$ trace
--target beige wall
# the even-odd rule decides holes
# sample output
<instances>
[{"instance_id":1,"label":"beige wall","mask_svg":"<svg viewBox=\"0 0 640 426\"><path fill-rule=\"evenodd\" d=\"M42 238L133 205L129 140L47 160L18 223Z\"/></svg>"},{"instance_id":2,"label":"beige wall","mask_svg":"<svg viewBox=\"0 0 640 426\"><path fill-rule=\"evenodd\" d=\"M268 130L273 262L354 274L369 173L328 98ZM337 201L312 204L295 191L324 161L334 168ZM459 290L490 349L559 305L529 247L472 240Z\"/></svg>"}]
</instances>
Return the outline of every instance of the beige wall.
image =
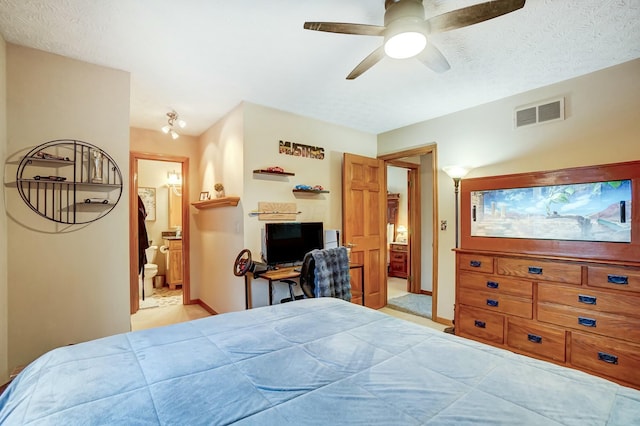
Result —
<instances>
[{"instance_id":1,"label":"beige wall","mask_svg":"<svg viewBox=\"0 0 640 426\"><path fill-rule=\"evenodd\" d=\"M419 123L379 135L378 140L379 155L437 142L439 167L457 164L474 166L468 177L475 177L636 160L640 159L640 144L637 139L640 132L640 59L608 69L435 119ZM453 182L443 171L438 175L439 219L448 221L450 225L446 231L439 231L439 255L438 316L449 319L453 318L454 291L454 256L451 250L454 246L454 199ZM513 110L518 107L561 96L565 97L565 121L513 129Z\"/></svg>"},{"instance_id":2,"label":"beige wall","mask_svg":"<svg viewBox=\"0 0 640 426\"><path fill-rule=\"evenodd\" d=\"M218 182L224 184L226 196L241 196L241 201L237 207L224 207L200 210L191 206L191 255L192 265L191 272L192 292L205 303L219 313L244 310L244 300L243 279L232 274L232 266L236 256L244 246L243 237L243 216L245 201L242 197L244 185L242 178L243 156L244 109L241 104L206 131L199 139L200 152L193 168L198 177L191 190L192 199L197 199L200 191L207 191L214 195L213 185Z\"/></svg>"},{"instance_id":3,"label":"beige wall","mask_svg":"<svg viewBox=\"0 0 640 426\"><path fill-rule=\"evenodd\" d=\"M325 229L342 229L342 159L345 152L371 157L376 157L376 136L333 124L245 102L244 143L244 163L242 179L245 183L243 196L244 220L244 244L259 260L261 251L261 236L265 221L247 215L250 211L257 210L260 202L295 203L297 211L302 212L294 219L301 222L322 221ZM324 148L325 156L323 160L279 154L279 140ZM279 166L296 175L283 179L253 174L253 170L266 168L270 166ZM330 192L326 195L294 194L292 190L296 184L321 185ZM266 281L261 280L253 284L254 306L267 305ZM288 288L283 284L276 286L274 300L278 301L288 293Z\"/></svg>"},{"instance_id":4,"label":"beige wall","mask_svg":"<svg viewBox=\"0 0 640 426\"><path fill-rule=\"evenodd\" d=\"M0 237L0 383L4 382L8 377L9 372L8 359L8 304L7 263L7 241L6 237ZM6 157L7 137L7 123L6 119L7 113L6 74L6 43L0 35L0 163L4 165ZM0 235L7 236L7 219L4 201L0 206ZM0 187L0 199L5 200L5 184Z\"/></svg>"},{"instance_id":5,"label":"beige wall","mask_svg":"<svg viewBox=\"0 0 640 426\"><path fill-rule=\"evenodd\" d=\"M201 185L193 191L210 190L215 182L223 182L227 195L238 195L242 198L238 207L227 207L208 210L192 210L192 258L195 264L192 279L200 283L199 297L219 313L244 309L244 279L233 275L232 264L240 250L248 248L256 260L260 260L261 246L261 231L266 223L248 213L258 209L258 202L295 203L301 214L296 216L296 221L323 221L326 229L340 229L342 217L341 204L341 179L342 153L347 152L374 157L376 149L375 136L320 121L249 103L242 103L200 137L201 158L199 166ZM279 140L283 140L325 148L325 160L296 157L279 153ZM291 190L298 183L324 186L330 194L296 196ZM266 305L268 299L266 281L261 280L253 284L253 306ZM277 165L296 175L284 178L254 175L253 170ZM277 287L274 300L279 300L286 289Z\"/></svg>"},{"instance_id":6,"label":"beige wall","mask_svg":"<svg viewBox=\"0 0 640 426\"><path fill-rule=\"evenodd\" d=\"M130 330L129 308L128 199L129 104L129 73L93 65L27 48L7 44L7 163L4 180L11 185L6 189L8 273L8 360L9 368L27 363L51 348ZM119 166L125 183L119 204L105 217L86 225L64 226L42 218L27 208L15 191L15 165L27 151L44 142L69 138L89 142L105 150Z\"/></svg>"}]
</instances>

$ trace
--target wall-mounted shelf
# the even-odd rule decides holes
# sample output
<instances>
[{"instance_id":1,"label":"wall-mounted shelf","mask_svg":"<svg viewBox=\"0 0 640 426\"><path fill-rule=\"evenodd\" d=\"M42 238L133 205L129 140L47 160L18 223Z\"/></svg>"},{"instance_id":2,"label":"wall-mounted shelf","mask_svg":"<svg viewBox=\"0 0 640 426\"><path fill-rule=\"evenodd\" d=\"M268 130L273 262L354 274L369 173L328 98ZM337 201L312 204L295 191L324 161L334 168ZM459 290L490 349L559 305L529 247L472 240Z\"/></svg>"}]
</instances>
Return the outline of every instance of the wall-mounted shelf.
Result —
<instances>
[{"instance_id":1,"label":"wall-mounted shelf","mask_svg":"<svg viewBox=\"0 0 640 426\"><path fill-rule=\"evenodd\" d=\"M293 189L292 192L297 193L306 193L315 194L328 193L331 191L325 190L307 190L297 189Z\"/></svg>"},{"instance_id":2,"label":"wall-mounted shelf","mask_svg":"<svg viewBox=\"0 0 640 426\"><path fill-rule=\"evenodd\" d=\"M252 173L257 174L273 175L278 176L295 176L295 173L287 172L286 171L280 172L271 171L267 169L257 169L252 171L254 172Z\"/></svg>"},{"instance_id":3,"label":"wall-mounted shelf","mask_svg":"<svg viewBox=\"0 0 640 426\"><path fill-rule=\"evenodd\" d=\"M237 206L241 197L220 197L222 198L217 198L209 200L200 201L192 202L191 205L198 209L208 209L222 207L233 206Z\"/></svg>"},{"instance_id":4,"label":"wall-mounted shelf","mask_svg":"<svg viewBox=\"0 0 640 426\"><path fill-rule=\"evenodd\" d=\"M116 163L106 152L91 144L76 140L55 140L37 146L24 156L19 165L16 176L17 189L24 202L35 212L45 218L55 222L69 224L82 224L92 222L102 217L114 208L120 199L122 192L122 175ZM85 203L87 199L99 199L107 203Z\"/></svg>"}]
</instances>

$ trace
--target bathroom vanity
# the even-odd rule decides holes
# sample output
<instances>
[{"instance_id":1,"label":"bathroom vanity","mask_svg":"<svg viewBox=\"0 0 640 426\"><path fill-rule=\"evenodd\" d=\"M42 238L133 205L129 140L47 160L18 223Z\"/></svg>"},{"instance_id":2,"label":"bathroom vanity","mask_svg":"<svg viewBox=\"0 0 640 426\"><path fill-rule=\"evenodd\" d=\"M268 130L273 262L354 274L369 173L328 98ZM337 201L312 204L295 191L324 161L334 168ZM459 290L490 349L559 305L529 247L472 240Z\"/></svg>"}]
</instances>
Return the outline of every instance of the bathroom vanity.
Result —
<instances>
[{"instance_id":1,"label":"bathroom vanity","mask_svg":"<svg viewBox=\"0 0 640 426\"><path fill-rule=\"evenodd\" d=\"M182 249L182 239L179 237L169 237L165 239L165 244L168 248L166 269L167 267L166 276L166 280L171 290L175 289L177 285L182 285L183 281L183 272Z\"/></svg>"}]
</instances>

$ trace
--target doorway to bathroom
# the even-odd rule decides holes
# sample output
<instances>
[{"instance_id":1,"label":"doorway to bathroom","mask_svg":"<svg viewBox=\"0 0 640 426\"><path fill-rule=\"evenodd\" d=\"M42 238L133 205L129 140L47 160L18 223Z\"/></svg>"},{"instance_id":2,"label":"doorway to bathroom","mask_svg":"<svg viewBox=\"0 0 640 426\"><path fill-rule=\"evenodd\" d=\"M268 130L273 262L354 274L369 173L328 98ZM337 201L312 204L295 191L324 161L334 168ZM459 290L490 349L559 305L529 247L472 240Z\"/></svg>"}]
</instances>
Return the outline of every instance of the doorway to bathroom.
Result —
<instances>
[{"instance_id":1,"label":"doorway to bathroom","mask_svg":"<svg viewBox=\"0 0 640 426\"><path fill-rule=\"evenodd\" d=\"M130 311L132 315L140 309L160 308L177 304L188 304L190 300L189 263L188 171L189 165L187 157L130 152ZM145 267L145 281L139 275L139 252L141 245L139 235L143 235L145 230L149 247L145 252L147 259ZM139 202L143 204L146 215L145 219L139 221L138 210Z\"/></svg>"}]
</instances>

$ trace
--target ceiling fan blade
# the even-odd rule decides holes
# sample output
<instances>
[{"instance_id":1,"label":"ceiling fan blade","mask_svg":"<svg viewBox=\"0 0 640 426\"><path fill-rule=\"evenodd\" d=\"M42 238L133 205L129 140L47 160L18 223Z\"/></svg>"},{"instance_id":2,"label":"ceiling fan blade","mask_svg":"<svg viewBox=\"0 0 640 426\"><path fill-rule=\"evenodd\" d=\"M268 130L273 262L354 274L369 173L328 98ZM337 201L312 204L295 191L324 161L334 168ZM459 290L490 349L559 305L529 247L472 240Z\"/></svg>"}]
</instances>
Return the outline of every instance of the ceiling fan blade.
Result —
<instances>
[{"instance_id":1,"label":"ceiling fan blade","mask_svg":"<svg viewBox=\"0 0 640 426\"><path fill-rule=\"evenodd\" d=\"M347 77L348 80L352 80L358 77L377 63L385 56L384 50L384 46L381 46L375 50L356 66L353 70Z\"/></svg>"},{"instance_id":2,"label":"ceiling fan blade","mask_svg":"<svg viewBox=\"0 0 640 426\"><path fill-rule=\"evenodd\" d=\"M336 33L360 35L382 36L385 29L385 26L379 26L363 24L344 23L322 22L304 22L304 29Z\"/></svg>"},{"instance_id":3,"label":"ceiling fan blade","mask_svg":"<svg viewBox=\"0 0 640 426\"><path fill-rule=\"evenodd\" d=\"M463 8L449 12L427 19L426 23L430 34L452 30L489 20L514 11L524 7L526 0L495 0Z\"/></svg>"},{"instance_id":4,"label":"ceiling fan blade","mask_svg":"<svg viewBox=\"0 0 640 426\"><path fill-rule=\"evenodd\" d=\"M442 53L433 44L429 42L425 48L417 57L418 59L435 72L440 73L450 70L450 65Z\"/></svg>"}]
</instances>

